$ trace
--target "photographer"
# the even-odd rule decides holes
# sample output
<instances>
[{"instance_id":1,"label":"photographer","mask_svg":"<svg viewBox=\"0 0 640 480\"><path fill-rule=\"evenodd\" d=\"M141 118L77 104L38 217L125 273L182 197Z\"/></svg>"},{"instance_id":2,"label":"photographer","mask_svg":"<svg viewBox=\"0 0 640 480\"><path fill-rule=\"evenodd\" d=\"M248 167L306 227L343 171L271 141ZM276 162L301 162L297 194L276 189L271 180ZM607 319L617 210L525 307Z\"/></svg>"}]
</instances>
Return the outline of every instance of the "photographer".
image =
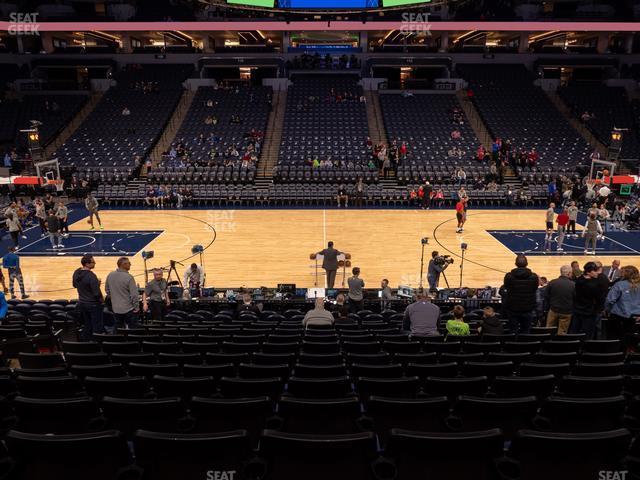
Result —
<instances>
[{"instance_id":1,"label":"photographer","mask_svg":"<svg viewBox=\"0 0 640 480\"><path fill-rule=\"evenodd\" d=\"M453 259L448 256L440 256L438 251L432 251L432 258L429 262L428 267L427 279L430 287L430 291L437 291L440 275L447 267L453 263Z\"/></svg>"}]
</instances>

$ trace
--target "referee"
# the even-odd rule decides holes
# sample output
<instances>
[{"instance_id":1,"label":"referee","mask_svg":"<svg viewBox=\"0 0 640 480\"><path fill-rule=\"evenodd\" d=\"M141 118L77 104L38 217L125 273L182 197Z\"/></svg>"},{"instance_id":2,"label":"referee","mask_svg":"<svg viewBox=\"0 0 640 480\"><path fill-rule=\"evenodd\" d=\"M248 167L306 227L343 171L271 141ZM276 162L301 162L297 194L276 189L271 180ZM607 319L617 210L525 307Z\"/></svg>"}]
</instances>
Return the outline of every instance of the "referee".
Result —
<instances>
[{"instance_id":1,"label":"referee","mask_svg":"<svg viewBox=\"0 0 640 480\"><path fill-rule=\"evenodd\" d=\"M151 318L154 320L162 320L165 314L167 309L170 305L170 301L167 289L169 288L167 282L163 277L163 273L161 269L153 269L153 279L146 284L143 296L143 311L145 312L151 311Z\"/></svg>"}]
</instances>

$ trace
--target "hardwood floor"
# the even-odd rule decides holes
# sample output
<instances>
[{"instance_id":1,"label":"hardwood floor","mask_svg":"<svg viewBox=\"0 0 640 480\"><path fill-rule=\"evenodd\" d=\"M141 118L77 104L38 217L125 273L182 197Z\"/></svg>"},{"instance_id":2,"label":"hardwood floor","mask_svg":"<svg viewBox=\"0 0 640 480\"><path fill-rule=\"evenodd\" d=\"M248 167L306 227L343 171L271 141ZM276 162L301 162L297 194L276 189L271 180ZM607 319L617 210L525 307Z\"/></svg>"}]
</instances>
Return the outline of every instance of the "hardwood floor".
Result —
<instances>
[{"instance_id":1,"label":"hardwood floor","mask_svg":"<svg viewBox=\"0 0 640 480\"><path fill-rule=\"evenodd\" d=\"M502 243L494 238L487 230L542 230L544 226L544 210L471 210L464 234L456 234L454 212L449 210L123 210L105 210L100 213L106 230L163 230L144 250L153 250L155 255L148 267L167 266L170 260L180 261L185 267L177 266L181 275L188 264L199 259L191 254L192 245L200 244L205 247L204 259L208 287L274 287L279 283L294 283L301 287L313 287L315 264L309 260L309 254L321 250L330 239L339 250L351 253L353 266L360 266L367 287L377 287L382 278L388 278L393 289L400 285L418 286L419 282L422 237L429 237L429 243L425 249L425 269L432 250L453 256L455 263L446 272L452 286L459 285L461 242L469 244L465 257L463 284L471 287L500 286L504 276L513 266L515 254ZM80 257L55 256L21 258L27 292L35 299L75 298L76 294L71 284L72 273L80 264ZM551 279L558 275L560 266L576 260L583 264L587 259L580 250L577 254L529 257L530 267L537 273ZM117 257L97 257L96 273L102 279L115 268ZM132 259L132 272L142 287L144 283L144 264L139 251ZM640 256L622 256L622 263L639 264ZM86 230L86 220L71 225L71 231ZM615 256L597 256L604 264L610 263ZM342 276L340 271L336 283L341 283Z\"/></svg>"}]
</instances>

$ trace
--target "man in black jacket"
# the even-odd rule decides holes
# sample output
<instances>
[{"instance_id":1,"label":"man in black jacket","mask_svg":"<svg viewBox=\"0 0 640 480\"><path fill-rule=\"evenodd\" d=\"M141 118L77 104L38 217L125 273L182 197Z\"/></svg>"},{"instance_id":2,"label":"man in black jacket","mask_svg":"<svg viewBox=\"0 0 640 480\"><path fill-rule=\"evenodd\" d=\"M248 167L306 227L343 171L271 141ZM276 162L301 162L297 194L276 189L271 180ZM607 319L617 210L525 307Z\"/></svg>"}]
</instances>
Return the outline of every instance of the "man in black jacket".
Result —
<instances>
[{"instance_id":1,"label":"man in black jacket","mask_svg":"<svg viewBox=\"0 0 640 480\"><path fill-rule=\"evenodd\" d=\"M603 289L603 282L598 278L601 272L598 266L595 262L587 262L584 266L584 274L575 281L576 287L576 292L573 317L571 327L571 333L585 333L587 340L595 339L598 318L604 308L604 302L606 298L606 290Z\"/></svg>"},{"instance_id":2,"label":"man in black jacket","mask_svg":"<svg viewBox=\"0 0 640 480\"><path fill-rule=\"evenodd\" d=\"M82 335L82 340L92 340L93 333L104 333L103 314L103 297L100 287L100 282L97 277L92 271L95 267L95 261L92 255L86 255L81 258L82 268L77 269L73 275L73 286L77 289L78 297L77 309L84 324Z\"/></svg>"},{"instance_id":3,"label":"man in black jacket","mask_svg":"<svg viewBox=\"0 0 640 480\"><path fill-rule=\"evenodd\" d=\"M518 255L515 262L516 268L505 275L503 290L505 297L503 301L504 310L509 320L509 325L512 333L529 333L536 308L536 294L539 284L539 280L537 275L527 268L528 262L527 258L523 255Z\"/></svg>"}]
</instances>

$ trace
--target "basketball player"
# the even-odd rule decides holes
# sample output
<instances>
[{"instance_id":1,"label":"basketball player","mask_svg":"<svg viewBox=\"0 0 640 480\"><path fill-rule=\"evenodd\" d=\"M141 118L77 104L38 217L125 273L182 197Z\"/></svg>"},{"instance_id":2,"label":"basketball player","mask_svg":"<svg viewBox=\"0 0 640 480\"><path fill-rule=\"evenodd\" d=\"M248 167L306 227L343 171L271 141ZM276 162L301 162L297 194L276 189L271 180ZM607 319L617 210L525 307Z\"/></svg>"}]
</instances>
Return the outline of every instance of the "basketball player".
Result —
<instances>
[{"instance_id":1,"label":"basketball player","mask_svg":"<svg viewBox=\"0 0 640 480\"><path fill-rule=\"evenodd\" d=\"M568 211L566 208L557 216L556 223L557 221L557 251L563 252L563 245L564 241L567 231L567 225L570 221Z\"/></svg>"},{"instance_id":2,"label":"basketball player","mask_svg":"<svg viewBox=\"0 0 640 480\"><path fill-rule=\"evenodd\" d=\"M572 201L567 209L567 212L569 217L568 232L572 237L576 238L576 224L579 210L574 201Z\"/></svg>"},{"instance_id":3,"label":"basketball player","mask_svg":"<svg viewBox=\"0 0 640 480\"><path fill-rule=\"evenodd\" d=\"M91 226L91 230L95 229L93 220L94 216L97 220L101 231L104 229L101 223L101 220L98 213L98 209L99 205L97 201L91 192L89 192L85 200L85 206L89 212L89 218L88 222Z\"/></svg>"},{"instance_id":4,"label":"basketball player","mask_svg":"<svg viewBox=\"0 0 640 480\"><path fill-rule=\"evenodd\" d=\"M457 226L456 233L463 233L463 227L466 221L467 209L467 197L459 199L461 200L456 204L456 210Z\"/></svg>"},{"instance_id":5,"label":"basketball player","mask_svg":"<svg viewBox=\"0 0 640 480\"><path fill-rule=\"evenodd\" d=\"M598 236L602 234L602 229L600 224L597 218L596 214L590 214L587 220L584 230L582 231L582 235L585 239L585 247L584 254L590 254L595 255ZM590 251L589 247L591 244L592 250Z\"/></svg>"},{"instance_id":6,"label":"basketball player","mask_svg":"<svg viewBox=\"0 0 640 480\"><path fill-rule=\"evenodd\" d=\"M551 251L551 245L553 242L553 228L548 228L546 229L545 238L544 251L546 253Z\"/></svg>"},{"instance_id":7,"label":"basketball player","mask_svg":"<svg viewBox=\"0 0 640 480\"><path fill-rule=\"evenodd\" d=\"M554 226L555 204L553 202L549 204L549 207L546 212L546 231L553 230Z\"/></svg>"}]
</instances>

